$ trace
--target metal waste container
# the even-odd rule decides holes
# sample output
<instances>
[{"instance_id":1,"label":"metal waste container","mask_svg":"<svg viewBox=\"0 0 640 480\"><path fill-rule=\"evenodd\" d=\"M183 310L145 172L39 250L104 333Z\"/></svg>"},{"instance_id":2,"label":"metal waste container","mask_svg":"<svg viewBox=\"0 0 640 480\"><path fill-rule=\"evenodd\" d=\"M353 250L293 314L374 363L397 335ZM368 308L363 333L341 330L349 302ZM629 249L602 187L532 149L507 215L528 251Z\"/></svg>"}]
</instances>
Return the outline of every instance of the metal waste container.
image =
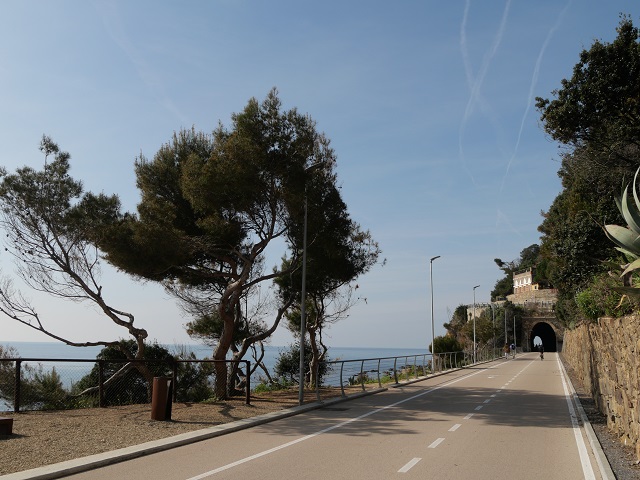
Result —
<instances>
[{"instance_id":1,"label":"metal waste container","mask_svg":"<svg viewBox=\"0 0 640 480\"><path fill-rule=\"evenodd\" d=\"M154 420L171 420L172 396L172 379L169 377L154 377L153 381L152 390L151 419Z\"/></svg>"}]
</instances>

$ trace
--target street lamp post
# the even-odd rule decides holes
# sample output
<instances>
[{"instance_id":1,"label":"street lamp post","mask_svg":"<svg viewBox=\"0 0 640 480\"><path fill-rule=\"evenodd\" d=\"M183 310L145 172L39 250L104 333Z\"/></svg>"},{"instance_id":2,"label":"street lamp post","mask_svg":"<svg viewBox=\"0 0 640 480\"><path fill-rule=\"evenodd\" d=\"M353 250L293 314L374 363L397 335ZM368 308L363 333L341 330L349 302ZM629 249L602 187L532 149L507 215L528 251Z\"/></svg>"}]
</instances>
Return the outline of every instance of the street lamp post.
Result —
<instances>
[{"instance_id":1,"label":"street lamp post","mask_svg":"<svg viewBox=\"0 0 640 480\"><path fill-rule=\"evenodd\" d=\"M477 285L473 287L473 344L474 364L475 364L477 360L476 345L476 320L475 307L476 303L475 298L475 290L481 285Z\"/></svg>"},{"instance_id":2,"label":"street lamp post","mask_svg":"<svg viewBox=\"0 0 640 480\"><path fill-rule=\"evenodd\" d=\"M490 306L492 313L492 321L493 341L493 352L492 357L495 357L496 353L496 341L495 320L495 312L494 307L490 299L489 307Z\"/></svg>"},{"instance_id":3,"label":"street lamp post","mask_svg":"<svg viewBox=\"0 0 640 480\"><path fill-rule=\"evenodd\" d=\"M505 334L504 337L505 345L508 344L507 324L507 311L505 307L504 314L504 330Z\"/></svg>"},{"instance_id":4,"label":"street lamp post","mask_svg":"<svg viewBox=\"0 0 640 480\"><path fill-rule=\"evenodd\" d=\"M514 323L513 331L514 339L514 359L517 348L516 329L516 317L515 314L513 319Z\"/></svg>"},{"instance_id":5,"label":"street lamp post","mask_svg":"<svg viewBox=\"0 0 640 480\"><path fill-rule=\"evenodd\" d=\"M305 374L304 361L304 346L306 326L306 258L307 228L307 206L306 187L305 187L304 210L303 237L302 275L301 302L300 352L299 371L299 405L302 405L304 400L304 378Z\"/></svg>"},{"instance_id":6,"label":"street lamp post","mask_svg":"<svg viewBox=\"0 0 640 480\"><path fill-rule=\"evenodd\" d=\"M441 257L439 256L435 256L430 259L430 279L431 301L431 328L432 340L431 344L432 364L432 374L434 370L435 347L434 344L435 337L434 328L434 311L433 282L433 278L432 269L433 261Z\"/></svg>"}]
</instances>

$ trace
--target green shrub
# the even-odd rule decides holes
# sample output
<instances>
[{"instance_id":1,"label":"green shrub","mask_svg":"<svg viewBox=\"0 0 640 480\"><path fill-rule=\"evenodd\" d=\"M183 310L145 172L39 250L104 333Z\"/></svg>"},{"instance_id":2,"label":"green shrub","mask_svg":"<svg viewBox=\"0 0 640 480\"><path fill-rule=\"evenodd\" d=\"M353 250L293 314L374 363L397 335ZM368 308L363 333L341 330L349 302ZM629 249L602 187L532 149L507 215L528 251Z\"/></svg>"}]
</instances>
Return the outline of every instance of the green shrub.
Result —
<instances>
[{"instance_id":1,"label":"green shrub","mask_svg":"<svg viewBox=\"0 0 640 480\"><path fill-rule=\"evenodd\" d=\"M145 359L152 362L145 364L135 364L125 373L113 376L126 365L126 357L120 349L113 346L109 346L102 349L96 358L105 361L103 376L106 382L110 377L115 377L104 386L105 405L124 405L142 403L147 403L151 401L151 384L142 373L143 368L147 368L153 377L171 376L171 366L174 359L167 349L155 343L146 344ZM97 362L90 372L74 385L74 393L78 394L84 390L97 387L99 383L99 368ZM120 347L129 351L132 356L136 353L137 346L133 340L120 340ZM91 395L85 398L86 403L91 396L97 405L97 389L93 389Z\"/></svg>"},{"instance_id":2,"label":"green shrub","mask_svg":"<svg viewBox=\"0 0 640 480\"><path fill-rule=\"evenodd\" d=\"M272 382L268 382L263 380L253 389L254 393L265 393L284 390L291 388L294 385L285 381Z\"/></svg>"},{"instance_id":3,"label":"green shrub","mask_svg":"<svg viewBox=\"0 0 640 480\"><path fill-rule=\"evenodd\" d=\"M299 384L299 374L300 352L299 342L289 345L287 349L279 352L274 369L276 375L279 383L287 384ZM305 338L304 357L304 367L306 372L309 372L312 356L311 345ZM318 381L322 385L324 377L328 372L328 366L325 362L330 361L326 357L324 361L319 364Z\"/></svg>"},{"instance_id":4,"label":"green shrub","mask_svg":"<svg viewBox=\"0 0 640 480\"><path fill-rule=\"evenodd\" d=\"M176 383L175 387L177 400L181 402L200 402L208 400L216 396L210 380L214 377L214 364L205 362L177 362ZM196 355L185 347L180 347L175 354L178 360L196 360Z\"/></svg>"},{"instance_id":5,"label":"green shrub","mask_svg":"<svg viewBox=\"0 0 640 480\"><path fill-rule=\"evenodd\" d=\"M76 403L70 396L68 391L64 388L62 379L54 366L50 371L46 371L40 363L33 365L22 363L20 370L20 389L21 395L20 410L43 410L75 408ZM16 362L12 361L0 362L0 400L13 407L15 391L15 376ZM0 358L19 358L19 353L12 347L4 347L0 344Z\"/></svg>"},{"instance_id":6,"label":"green shrub","mask_svg":"<svg viewBox=\"0 0 640 480\"><path fill-rule=\"evenodd\" d=\"M436 353L455 352L462 351L463 349L459 342L458 342L456 338L450 335L441 336L435 337L434 341L433 341ZM429 350L431 353L431 345L429 345Z\"/></svg>"},{"instance_id":7,"label":"green shrub","mask_svg":"<svg viewBox=\"0 0 640 480\"><path fill-rule=\"evenodd\" d=\"M601 317L619 317L633 313L635 302L625 295L616 290L620 285L620 281L607 274L603 274L594 278L590 286L576 294L575 299L577 305L583 316L591 320L596 320Z\"/></svg>"}]
</instances>

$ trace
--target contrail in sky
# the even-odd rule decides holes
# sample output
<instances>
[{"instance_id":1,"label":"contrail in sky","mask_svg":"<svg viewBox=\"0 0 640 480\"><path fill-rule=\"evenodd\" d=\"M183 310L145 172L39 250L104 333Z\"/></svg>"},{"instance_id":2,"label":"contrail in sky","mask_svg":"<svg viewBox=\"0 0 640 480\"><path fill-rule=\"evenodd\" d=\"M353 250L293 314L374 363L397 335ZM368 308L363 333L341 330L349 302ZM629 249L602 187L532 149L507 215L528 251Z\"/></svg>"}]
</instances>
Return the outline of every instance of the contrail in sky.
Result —
<instances>
[{"instance_id":1,"label":"contrail in sky","mask_svg":"<svg viewBox=\"0 0 640 480\"><path fill-rule=\"evenodd\" d=\"M468 84L471 89L473 78L467 46L466 31L466 27L468 15L470 4L470 0L466 0L460 32L460 43L464 66Z\"/></svg>"},{"instance_id":2,"label":"contrail in sky","mask_svg":"<svg viewBox=\"0 0 640 480\"><path fill-rule=\"evenodd\" d=\"M540 51L536 61L533 74L530 85L528 99L526 108L522 118L515 147L512 155L508 163L502 182L500 189L500 192L502 192L511 166L514 160L518 150L526 118L531 108L533 102L534 90L538 80L541 63L545 52L551 39L556 31L560 26L565 15L572 3L572 0L569 1L559 15L554 25L549 31Z\"/></svg>"},{"instance_id":3,"label":"contrail in sky","mask_svg":"<svg viewBox=\"0 0 640 480\"><path fill-rule=\"evenodd\" d=\"M489 66L499 47L506 27L511 0L508 0L505 6L498 31L495 36L491 47L483 59L478 75L477 75L474 80L468 53L466 34L466 27L470 5L470 0L466 0L465 7L461 27L460 42L467 80L470 88L470 96L465 109L459 132L459 155L475 186L475 180L464 162L464 153L462 143L462 139L465 127L471 115L474 106L482 101L480 90L489 68Z\"/></svg>"},{"instance_id":4,"label":"contrail in sky","mask_svg":"<svg viewBox=\"0 0 640 480\"><path fill-rule=\"evenodd\" d=\"M94 6L101 16L105 29L114 42L118 45L135 67L141 81L145 83L154 95L159 104L178 118L183 123L188 123L188 119L176 106L172 99L167 94L161 79L148 64L139 50L132 42L128 34L120 17L117 6L105 3L96 3Z\"/></svg>"},{"instance_id":5,"label":"contrail in sky","mask_svg":"<svg viewBox=\"0 0 640 480\"><path fill-rule=\"evenodd\" d=\"M509 227L512 232L518 235L520 235L520 231L516 229L510 221L507 215L505 215L498 207L497 211L496 226L498 226L501 224L505 224Z\"/></svg>"}]
</instances>

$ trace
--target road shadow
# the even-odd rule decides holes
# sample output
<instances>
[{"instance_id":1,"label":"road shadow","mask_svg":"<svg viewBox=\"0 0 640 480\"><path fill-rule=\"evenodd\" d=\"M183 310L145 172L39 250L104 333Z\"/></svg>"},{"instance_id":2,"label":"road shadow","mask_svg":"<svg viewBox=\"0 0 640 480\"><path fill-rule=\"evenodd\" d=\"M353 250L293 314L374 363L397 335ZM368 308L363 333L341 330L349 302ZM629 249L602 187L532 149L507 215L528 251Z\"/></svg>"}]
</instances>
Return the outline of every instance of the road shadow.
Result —
<instances>
[{"instance_id":1,"label":"road shadow","mask_svg":"<svg viewBox=\"0 0 640 480\"><path fill-rule=\"evenodd\" d=\"M462 421L466 415L473 414L473 421L495 426L508 426L517 428L536 427L551 429L566 429L572 426L565 394L551 394L528 387L517 389L518 381L504 388L494 386L469 388L461 385L465 381L451 382L459 378L472 376L483 369L488 375L502 376L498 361L490 364L473 366L455 374L448 374L428 381L412 383L381 393L332 405L305 413L289 420L270 423L258 428L274 435L306 435L327 429L327 433L337 433L355 436L366 436L382 434L415 434L424 430L422 422L443 422ZM544 373L529 368L530 378L540 383L540 379L533 376L548 376L550 381L559 381L557 369L547 368ZM531 362L532 358L516 357L515 362ZM514 375L504 374L505 379ZM526 375L519 380L527 381Z\"/></svg>"}]
</instances>

